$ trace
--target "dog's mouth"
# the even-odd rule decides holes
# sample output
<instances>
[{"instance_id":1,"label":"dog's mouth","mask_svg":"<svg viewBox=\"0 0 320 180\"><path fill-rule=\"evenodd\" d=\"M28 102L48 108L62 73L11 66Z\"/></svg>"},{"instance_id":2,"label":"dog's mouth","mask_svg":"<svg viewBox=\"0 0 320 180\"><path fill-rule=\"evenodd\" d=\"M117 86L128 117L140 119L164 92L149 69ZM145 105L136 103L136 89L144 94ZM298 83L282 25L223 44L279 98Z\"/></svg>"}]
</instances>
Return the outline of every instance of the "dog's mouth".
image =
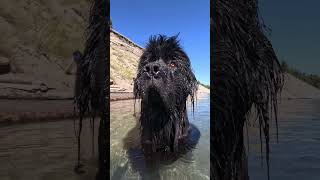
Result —
<instances>
[{"instance_id":1,"label":"dog's mouth","mask_svg":"<svg viewBox=\"0 0 320 180\"><path fill-rule=\"evenodd\" d=\"M149 104L150 105L159 105L163 103L163 100L162 99L159 91L156 87L152 86L148 88L145 95L145 99L144 97L145 102Z\"/></svg>"},{"instance_id":2,"label":"dog's mouth","mask_svg":"<svg viewBox=\"0 0 320 180\"><path fill-rule=\"evenodd\" d=\"M159 90L154 86L152 86L148 88L145 95L142 99L144 103L144 104L148 106L148 108L152 108L153 110L160 111L166 111L166 107L165 102Z\"/></svg>"},{"instance_id":3,"label":"dog's mouth","mask_svg":"<svg viewBox=\"0 0 320 180\"><path fill-rule=\"evenodd\" d=\"M170 109L167 105L165 100L161 94L160 90L155 87L152 86L147 89L145 96L142 99L142 108L143 114L147 117L150 128L154 129L153 130L153 131L157 131L163 127L164 127L167 122L168 122L169 116L169 109Z\"/></svg>"}]
</instances>

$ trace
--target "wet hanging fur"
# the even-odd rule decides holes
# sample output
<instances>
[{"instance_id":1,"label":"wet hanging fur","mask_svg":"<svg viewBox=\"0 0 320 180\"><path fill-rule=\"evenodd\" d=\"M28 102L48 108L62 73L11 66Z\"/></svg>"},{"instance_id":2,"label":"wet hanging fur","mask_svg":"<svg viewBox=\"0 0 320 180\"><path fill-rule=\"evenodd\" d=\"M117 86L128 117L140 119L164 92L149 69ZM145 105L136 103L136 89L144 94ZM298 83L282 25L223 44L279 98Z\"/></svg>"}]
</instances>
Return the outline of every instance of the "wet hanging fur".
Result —
<instances>
[{"instance_id":1,"label":"wet hanging fur","mask_svg":"<svg viewBox=\"0 0 320 180\"><path fill-rule=\"evenodd\" d=\"M212 77L211 93L213 102L212 111L212 123L213 129L211 137L211 157L213 158L211 162L211 178L218 180L239 180L248 179L247 158L244 148L244 141L243 130L245 123L248 123L247 115L253 106L257 113L257 119L260 129L261 149L265 141L266 159L269 180L269 126L271 114L275 115L276 125L277 123L277 95L281 90L283 82L283 76L281 70L280 65L270 42L267 38L264 31L264 26L258 14L258 4L256 0L214 0L211 4L211 42L212 61L211 65Z\"/></svg>"},{"instance_id":2,"label":"wet hanging fur","mask_svg":"<svg viewBox=\"0 0 320 180\"><path fill-rule=\"evenodd\" d=\"M105 0L94 0L90 9L89 24L87 28L86 35L87 38L83 55L77 50L73 55L77 65L77 71L75 87L75 92L74 103L79 115L79 123L77 137L78 144L77 161L75 169L77 173L83 173L80 156L82 121L85 116L90 116L92 121L91 128L94 129L94 117L99 116L100 118L98 144L99 156L99 171L96 179L105 179L107 176L107 144L109 140L107 137L107 128L109 113L108 115L109 103L108 97L109 89L107 86L107 82L109 77L107 66L108 60L108 52L107 54L109 38L108 34L109 28L108 14L109 1Z\"/></svg>"}]
</instances>

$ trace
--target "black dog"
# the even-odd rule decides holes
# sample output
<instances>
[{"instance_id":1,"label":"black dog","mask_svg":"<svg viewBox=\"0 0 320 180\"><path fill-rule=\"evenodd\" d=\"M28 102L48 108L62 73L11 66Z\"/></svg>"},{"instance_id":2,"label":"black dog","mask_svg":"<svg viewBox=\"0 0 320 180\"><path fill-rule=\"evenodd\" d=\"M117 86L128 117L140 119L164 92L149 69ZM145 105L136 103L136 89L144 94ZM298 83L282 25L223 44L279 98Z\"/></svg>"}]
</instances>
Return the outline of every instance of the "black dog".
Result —
<instances>
[{"instance_id":1,"label":"black dog","mask_svg":"<svg viewBox=\"0 0 320 180\"><path fill-rule=\"evenodd\" d=\"M96 116L100 117L98 140L98 145L99 167L96 177L96 179L107 179L107 165L109 161L108 145L109 139L107 136L109 128L109 98L109 73L106 73L110 70L107 68L109 60L108 51L110 21L107 21L108 17L108 13L109 0L95 0L91 2L91 6L89 14L89 24L86 30L86 38L85 49L83 50L83 54L79 51L75 51L73 54L73 58L77 65L77 70L74 95L74 104L79 114L79 129L77 135L78 146L77 157L77 163L74 169L76 173L84 173L83 165L80 160L80 141L82 126L82 121L86 115L90 115L92 119L92 128L93 132L92 139L92 144L94 141L94 119Z\"/></svg>"},{"instance_id":2,"label":"black dog","mask_svg":"<svg viewBox=\"0 0 320 180\"><path fill-rule=\"evenodd\" d=\"M270 115L273 111L277 121L277 95L281 89L283 78L280 65L270 42L264 33L263 25L258 15L258 5L257 0L215 0L211 5L211 18L211 35L213 44L211 50L213 56L211 67L213 87L211 91L213 102L212 111L213 115L212 122L213 131L211 131L211 157L213 157L211 164L211 177L216 180L241 180L248 179L248 173L244 142L243 130L244 126L248 121L248 113L253 106L257 113L257 119L260 129L260 139L264 133L268 174L269 176L269 131Z\"/></svg>"},{"instance_id":3,"label":"black dog","mask_svg":"<svg viewBox=\"0 0 320 180\"><path fill-rule=\"evenodd\" d=\"M137 76L134 83L134 93L136 98L141 98L141 114L140 118L141 138L141 143L144 153L148 155L154 152L177 152L179 144L188 136L189 130L189 123L187 115L186 104L187 99L190 95L192 104L194 103L194 95L197 89L197 81L191 69L190 61L187 55L180 46L176 36L172 37L167 37L163 35L151 37L147 45L145 50L140 59Z\"/></svg>"}]
</instances>

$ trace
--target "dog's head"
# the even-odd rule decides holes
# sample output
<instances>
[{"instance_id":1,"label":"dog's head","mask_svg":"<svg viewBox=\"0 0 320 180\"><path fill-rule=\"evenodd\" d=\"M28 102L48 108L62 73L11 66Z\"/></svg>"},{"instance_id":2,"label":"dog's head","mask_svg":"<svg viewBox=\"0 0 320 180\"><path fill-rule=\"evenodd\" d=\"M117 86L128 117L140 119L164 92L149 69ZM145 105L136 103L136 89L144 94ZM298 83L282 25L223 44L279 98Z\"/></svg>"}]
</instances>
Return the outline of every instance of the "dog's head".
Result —
<instances>
[{"instance_id":1,"label":"dog's head","mask_svg":"<svg viewBox=\"0 0 320 180\"><path fill-rule=\"evenodd\" d=\"M137 76L134 85L134 93L136 98L141 98L143 104L154 107L160 107L167 112L184 106L188 97L191 96L191 100L193 101L194 94L197 89L197 81L192 71L190 61L187 55L181 47L177 38L177 36L167 37L163 35L151 36L145 50L140 59Z\"/></svg>"}]
</instances>

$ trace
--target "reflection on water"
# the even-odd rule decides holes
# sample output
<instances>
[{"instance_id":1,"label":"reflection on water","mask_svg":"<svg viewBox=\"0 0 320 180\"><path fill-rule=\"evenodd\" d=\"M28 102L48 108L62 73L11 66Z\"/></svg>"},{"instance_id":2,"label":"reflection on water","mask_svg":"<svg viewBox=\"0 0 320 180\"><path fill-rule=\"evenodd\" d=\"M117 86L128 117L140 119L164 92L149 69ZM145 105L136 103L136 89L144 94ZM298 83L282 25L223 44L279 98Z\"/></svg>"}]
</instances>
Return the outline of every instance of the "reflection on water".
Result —
<instances>
[{"instance_id":1,"label":"reflection on water","mask_svg":"<svg viewBox=\"0 0 320 180\"><path fill-rule=\"evenodd\" d=\"M110 152L111 156L110 169L111 167L111 179L139 179L146 174L150 175L146 166L146 161L139 147L139 132L137 126L137 119L133 116L134 110L134 100L129 100L125 101L111 102L111 117L110 132L111 138L110 142L111 146ZM190 137L191 142L199 141L193 151L189 151L173 162L165 160L170 163L156 167L156 174L151 175L152 179L158 178L165 179L195 179L200 180L205 179L209 179L210 155L209 141L210 131L210 111L209 96L199 98L193 115L190 106L188 107L189 121L195 126ZM199 129L201 136L199 140L195 138L199 136L197 129ZM140 111L138 109L139 104L136 104L136 111Z\"/></svg>"},{"instance_id":2,"label":"reflection on water","mask_svg":"<svg viewBox=\"0 0 320 180\"><path fill-rule=\"evenodd\" d=\"M276 137L275 122L272 126L270 137L270 146L271 150L270 157L270 180L299 180L303 179L314 180L320 180L320 100L312 100L304 99L306 100L299 99L301 100L282 100L279 109L279 143L276 143ZM249 133L250 139L249 168L250 180L260 180L267 179L266 163L261 168L259 132L258 128L249 128L250 132Z\"/></svg>"}]
</instances>

